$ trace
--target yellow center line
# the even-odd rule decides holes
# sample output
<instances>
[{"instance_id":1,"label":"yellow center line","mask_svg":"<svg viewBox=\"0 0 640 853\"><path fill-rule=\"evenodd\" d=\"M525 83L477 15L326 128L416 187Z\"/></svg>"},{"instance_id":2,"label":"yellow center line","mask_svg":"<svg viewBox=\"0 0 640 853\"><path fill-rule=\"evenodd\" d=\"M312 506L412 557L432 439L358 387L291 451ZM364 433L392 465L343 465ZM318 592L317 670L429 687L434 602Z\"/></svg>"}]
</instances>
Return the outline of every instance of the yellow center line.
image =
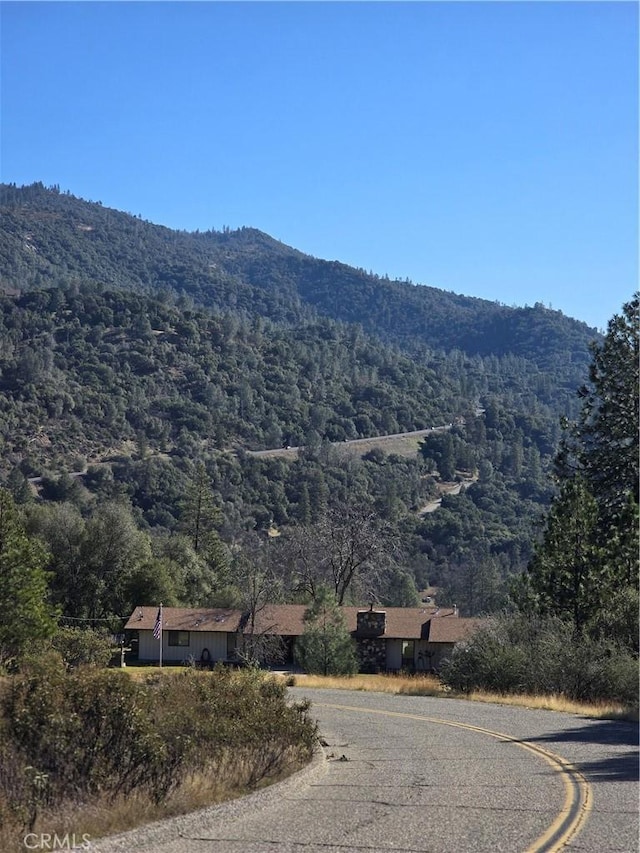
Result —
<instances>
[{"instance_id":1,"label":"yellow center line","mask_svg":"<svg viewBox=\"0 0 640 853\"><path fill-rule=\"evenodd\" d=\"M587 780L577 768L561 756L539 746L507 734L469 724L403 712L378 710L337 704L313 702L320 707L397 717L465 729L493 737L499 740L512 743L542 758L555 770L561 774L565 790L565 798L563 806L555 819L544 833L530 846L526 849L525 853L558 853L580 830L586 821L592 806L592 797L591 788Z\"/></svg>"}]
</instances>

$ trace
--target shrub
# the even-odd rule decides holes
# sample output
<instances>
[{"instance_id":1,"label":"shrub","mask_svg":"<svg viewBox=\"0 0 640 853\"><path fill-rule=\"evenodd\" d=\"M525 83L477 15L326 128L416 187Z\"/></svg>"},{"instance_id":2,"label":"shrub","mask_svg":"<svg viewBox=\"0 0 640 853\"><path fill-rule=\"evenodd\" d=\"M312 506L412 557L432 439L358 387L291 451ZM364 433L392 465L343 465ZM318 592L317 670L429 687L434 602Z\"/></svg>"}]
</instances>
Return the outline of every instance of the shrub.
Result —
<instances>
[{"instance_id":1,"label":"shrub","mask_svg":"<svg viewBox=\"0 0 640 853\"><path fill-rule=\"evenodd\" d=\"M504 643L493 625L475 635L470 641L455 648L451 658L443 663L440 675L444 684L452 689L465 693L480 689L500 693L516 692L522 689L525 676L526 658L521 649L516 646Z\"/></svg>"},{"instance_id":2,"label":"shrub","mask_svg":"<svg viewBox=\"0 0 640 853\"><path fill-rule=\"evenodd\" d=\"M26 671L13 677L2 698L0 730L0 816L10 815L12 823L31 826L39 809L100 797L109 799L136 790L158 804L191 773L200 770L215 772L221 768L242 765L244 776L234 775L234 784L251 787L263 779L281 772L291 763L309 759L316 741L316 728L308 716L308 703L287 704L285 686L256 671L233 672L220 668L204 675L190 670L150 677L143 683L135 683L124 671L81 668L67 671L60 658L52 654L36 662Z\"/></svg>"},{"instance_id":3,"label":"shrub","mask_svg":"<svg viewBox=\"0 0 640 853\"><path fill-rule=\"evenodd\" d=\"M612 642L597 641L585 635L576 636L569 624L556 617L542 618L516 614L494 618L465 643L459 644L441 668L440 677L445 686L460 692L479 690L501 693L559 694L578 701L614 700L633 706L638 704L638 666L636 656Z\"/></svg>"},{"instance_id":4,"label":"shrub","mask_svg":"<svg viewBox=\"0 0 640 853\"><path fill-rule=\"evenodd\" d=\"M91 794L107 789L115 793L145 786L162 795L172 781L167 774L165 748L152 726L149 714L150 696L122 672L103 670L66 672L64 667L52 664L43 672L31 671L15 678L2 708L9 732L27 764L46 776L48 789L54 802L63 799L68 791Z\"/></svg>"},{"instance_id":5,"label":"shrub","mask_svg":"<svg viewBox=\"0 0 640 853\"><path fill-rule=\"evenodd\" d=\"M92 665L100 667L106 667L112 658L112 644L109 635L94 630L69 627L60 627L51 640L51 646L60 653L67 668L71 669L81 665Z\"/></svg>"},{"instance_id":6,"label":"shrub","mask_svg":"<svg viewBox=\"0 0 640 853\"><path fill-rule=\"evenodd\" d=\"M573 699L584 701L616 700L631 706L638 706L638 661L632 654L611 643L600 642L584 637L572 644L564 647L559 656L563 677L563 688L561 692Z\"/></svg>"}]
</instances>

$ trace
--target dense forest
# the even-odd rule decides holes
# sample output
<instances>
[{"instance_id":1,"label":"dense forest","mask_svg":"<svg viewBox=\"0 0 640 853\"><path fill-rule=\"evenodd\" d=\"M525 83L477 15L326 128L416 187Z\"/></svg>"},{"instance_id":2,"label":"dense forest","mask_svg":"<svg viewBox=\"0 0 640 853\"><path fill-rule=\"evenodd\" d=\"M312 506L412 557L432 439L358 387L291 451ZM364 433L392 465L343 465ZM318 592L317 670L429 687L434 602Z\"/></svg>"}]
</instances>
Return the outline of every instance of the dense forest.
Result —
<instances>
[{"instance_id":1,"label":"dense forest","mask_svg":"<svg viewBox=\"0 0 640 853\"><path fill-rule=\"evenodd\" d=\"M241 601L255 585L257 571L272 596L308 601L328 540L338 530L360 556L344 591L344 601L413 604L424 587L437 585L441 603L457 603L465 615L498 611L507 602L511 580L525 570L543 533L543 520L557 489L552 473L562 435L561 418L577 419L582 405L577 391L587 382L597 331L542 306L515 308L388 279L302 254L253 229L179 233L38 184L1 187L0 271L0 481L20 509L26 534L44 544L53 602L65 619L100 619L126 615L137 604L211 604ZM373 448L362 456L341 452L346 440L433 428L416 454L404 455ZM301 450L288 458L254 456L254 450L299 446ZM442 486L462 481L467 487L451 495ZM426 513L423 508L441 497L437 510Z\"/></svg>"}]
</instances>

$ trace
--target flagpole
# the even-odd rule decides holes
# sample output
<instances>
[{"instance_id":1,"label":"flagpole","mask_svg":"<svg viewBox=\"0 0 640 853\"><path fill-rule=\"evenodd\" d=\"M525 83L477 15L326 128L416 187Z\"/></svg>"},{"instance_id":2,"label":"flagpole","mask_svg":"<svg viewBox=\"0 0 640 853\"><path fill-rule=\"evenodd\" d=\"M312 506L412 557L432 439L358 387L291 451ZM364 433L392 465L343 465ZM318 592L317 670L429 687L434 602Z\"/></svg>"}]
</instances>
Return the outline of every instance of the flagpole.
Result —
<instances>
[{"instance_id":1,"label":"flagpole","mask_svg":"<svg viewBox=\"0 0 640 853\"><path fill-rule=\"evenodd\" d=\"M163 623L163 606L160 602L159 614L160 612L160 623L159 640L160 644L159 651L159 667L162 668L163 662Z\"/></svg>"}]
</instances>

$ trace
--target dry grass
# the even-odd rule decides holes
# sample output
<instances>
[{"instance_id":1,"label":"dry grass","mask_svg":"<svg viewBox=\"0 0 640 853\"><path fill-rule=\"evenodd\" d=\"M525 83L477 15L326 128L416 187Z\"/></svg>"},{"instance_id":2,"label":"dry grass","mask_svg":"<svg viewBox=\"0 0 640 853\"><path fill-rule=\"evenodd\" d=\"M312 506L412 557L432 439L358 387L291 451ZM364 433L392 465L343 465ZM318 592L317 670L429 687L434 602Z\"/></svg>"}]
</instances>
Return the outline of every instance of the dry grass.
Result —
<instances>
[{"instance_id":1,"label":"dry grass","mask_svg":"<svg viewBox=\"0 0 640 853\"><path fill-rule=\"evenodd\" d=\"M414 433L384 436L361 439L357 439L342 443L334 443L333 448L339 455L361 457L373 449L379 449L388 455L392 454L407 458L416 458L420 445L424 438L431 431L425 430Z\"/></svg>"},{"instance_id":2,"label":"dry grass","mask_svg":"<svg viewBox=\"0 0 640 853\"><path fill-rule=\"evenodd\" d=\"M295 684L300 687L368 691L407 695L465 699L470 701L509 705L530 708L558 711L602 719L638 720L638 711L615 703L580 703L559 695L504 695L476 691L469 694L457 694L442 686L438 678L432 675L359 675L350 677L295 675Z\"/></svg>"},{"instance_id":3,"label":"dry grass","mask_svg":"<svg viewBox=\"0 0 640 853\"><path fill-rule=\"evenodd\" d=\"M438 678L431 675L410 676L406 675L355 675L350 677L332 676L321 676L301 674L295 676L296 686L314 688L338 689L355 691L380 692L386 693L425 696L438 696L443 695L443 689Z\"/></svg>"},{"instance_id":4,"label":"dry grass","mask_svg":"<svg viewBox=\"0 0 640 853\"><path fill-rule=\"evenodd\" d=\"M437 677L429 674L413 675L391 674L367 675L361 674L348 677L295 674L295 684L301 687L389 693L390 694L464 699L470 701L508 705L537 709L550 710L576 714L595 718L627 720L637 722L639 718L638 710L614 702L584 703L571 700L561 695L509 695L474 691L468 694L457 694L442 685ZM162 675L165 671L150 667L131 667L126 670L134 679L141 680L152 674ZM291 676L277 676L287 678Z\"/></svg>"},{"instance_id":5,"label":"dry grass","mask_svg":"<svg viewBox=\"0 0 640 853\"><path fill-rule=\"evenodd\" d=\"M130 830L155 821L186 814L239 797L283 779L300 769L303 765L296 752L292 751L285 770L256 786L250 783L255 771L250 756L240 758L236 751L230 751L226 757L220 759L205 772L199 771L187 775L181 784L159 804L140 791L112 798L98 797L83 803L70 803L51 812L41 811L32 830L6 823L0 826L0 850L4 853L24 853L25 848L23 840L28 831L59 836L74 835L78 844L82 843L82 836L86 835L92 840Z\"/></svg>"},{"instance_id":6,"label":"dry grass","mask_svg":"<svg viewBox=\"0 0 640 853\"><path fill-rule=\"evenodd\" d=\"M602 719L616 719L632 721L638 721L638 710L628 708L618 703L604 702L588 703L575 701L561 695L505 695L480 692L472 692L466 698L472 701L492 703L555 711Z\"/></svg>"},{"instance_id":7,"label":"dry grass","mask_svg":"<svg viewBox=\"0 0 640 853\"><path fill-rule=\"evenodd\" d=\"M413 458L417 455L421 443L426 435L430 434L431 429L425 429L412 432L358 439L353 439L343 442L332 442L332 450L341 456L351 456L360 457L374 448L379 448L387 454L393 454L408 458ZM265 458L279 457L284 458L298 458L300 448L294 448L277 448L269 450L253 452L249 451L249 455L256 455Z\"/></svg>"},{"instance_id":8,"label":"dry grass","mask_svg":"<svg viewBox=\"0 0 640 853\"><path fill-rule=\"evenodd\" d=\"M136 682L142 682L151 677L164 677L175 674L177 671L181 671L188 668L183 665L178 666L168 665L164 665L161 669L158 665L136 666L131 666L127 665L123 670L128 675ZM209 670L194 670L193 671L199 674L207 674Z\"/></svg>"}]
</instances>

